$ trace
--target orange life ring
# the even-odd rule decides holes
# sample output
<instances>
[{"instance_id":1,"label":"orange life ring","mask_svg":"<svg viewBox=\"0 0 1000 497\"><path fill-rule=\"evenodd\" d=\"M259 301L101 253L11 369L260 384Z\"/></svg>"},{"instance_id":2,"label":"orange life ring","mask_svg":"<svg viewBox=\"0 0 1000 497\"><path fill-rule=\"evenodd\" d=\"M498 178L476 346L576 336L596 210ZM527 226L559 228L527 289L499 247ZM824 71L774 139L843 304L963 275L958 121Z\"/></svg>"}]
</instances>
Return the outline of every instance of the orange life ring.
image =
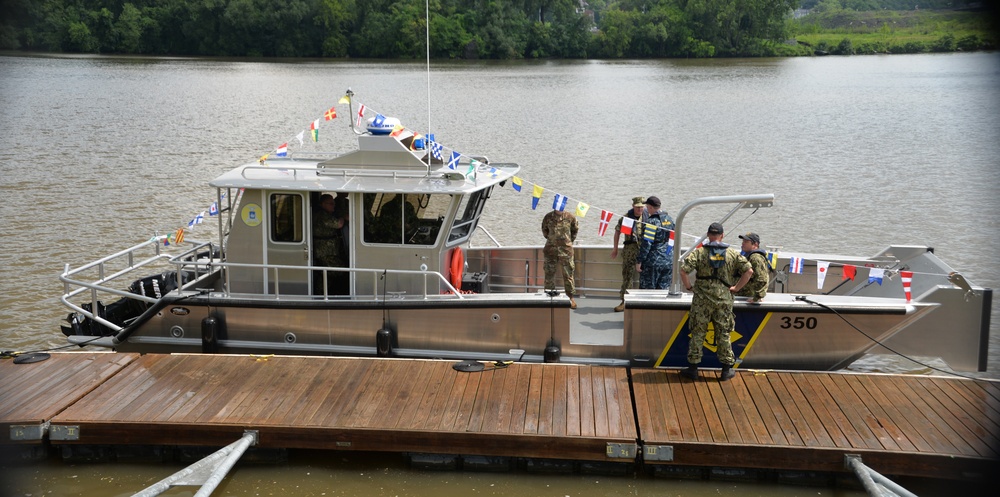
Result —
<instances>
[{"instance_id":1,"label":"orange life ring","mask_svg":"<svg viewBox=\"0 0 1000 497\"><path fill-rule=\"evenodd\" d=\"M456 247L451 251L450 265L450 282L457 290L461 290L464 268L464 256L461 247Z\"/></svg>"}]
</instances>

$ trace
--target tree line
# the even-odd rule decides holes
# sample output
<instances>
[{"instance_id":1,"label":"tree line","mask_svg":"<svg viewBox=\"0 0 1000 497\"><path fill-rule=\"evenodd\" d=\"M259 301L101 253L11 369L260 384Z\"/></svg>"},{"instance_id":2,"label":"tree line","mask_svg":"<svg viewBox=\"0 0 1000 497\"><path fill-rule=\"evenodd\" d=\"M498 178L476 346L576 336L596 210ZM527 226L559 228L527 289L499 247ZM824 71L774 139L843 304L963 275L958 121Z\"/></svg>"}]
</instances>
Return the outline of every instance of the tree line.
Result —
<instances>
[{"instance_id":1,"label":"tree line","mask_svg":"<svg viewBox=\"0 0 1000 497\"><path fill-rule=\"evenodd\" d=\"M427 54L425 0L0 0L0 50L88 53L197 56L422 59ZM598 58L723 57L790 55L785 41L796 28L790 20L792 11L802 5L820 11L835 8L858 10L870 9L962 6L966 0L430 0L430 57L440 59Z\"/></svg>"},{"instance_id":2,"label":"tree line","mask_svg":"<svg viewBox=\"0 0 1000 497\"><path fill-rule=\"evenodd\" d=\"M29 51L199 56L288 57L423 58L425 54L425 0L0 0L0 49ZM544 0L430 0L430 53L432 58L495 59L544 58L698 57L763 55L786 35L785 19L801 0Z\"/></svg>"}]
</instances>

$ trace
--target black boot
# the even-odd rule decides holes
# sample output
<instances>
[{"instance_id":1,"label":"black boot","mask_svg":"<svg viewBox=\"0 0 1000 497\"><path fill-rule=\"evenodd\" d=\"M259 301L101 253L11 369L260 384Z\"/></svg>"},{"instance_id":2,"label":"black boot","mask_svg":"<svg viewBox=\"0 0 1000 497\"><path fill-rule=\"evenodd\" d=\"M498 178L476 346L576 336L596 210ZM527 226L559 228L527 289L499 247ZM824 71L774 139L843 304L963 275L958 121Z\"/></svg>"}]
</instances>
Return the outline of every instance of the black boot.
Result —
<instances>
[{"instance_id":1,"label":"black boot","mask_svg":"<svg viewBox=\"0 0 1000 497\"><path fill-rule=\"evenodd\" d=\"M719 380L721 382L727 381L731 379L735 376L735 372L732 368L732 366L723 365L722 367L721 374Z\"/></svg>"},{"instance_id":2,"label":"black boot","mask_svg":"<svg viewBox=\"0 0 1000 497\"><path fill-rule=\"evenodd\" d=\"M697 365L691 364L687 368L680 371L680 375L684 377L692 380L696 380L699 378L698 367Z\"/></svg>"}]
</instances>

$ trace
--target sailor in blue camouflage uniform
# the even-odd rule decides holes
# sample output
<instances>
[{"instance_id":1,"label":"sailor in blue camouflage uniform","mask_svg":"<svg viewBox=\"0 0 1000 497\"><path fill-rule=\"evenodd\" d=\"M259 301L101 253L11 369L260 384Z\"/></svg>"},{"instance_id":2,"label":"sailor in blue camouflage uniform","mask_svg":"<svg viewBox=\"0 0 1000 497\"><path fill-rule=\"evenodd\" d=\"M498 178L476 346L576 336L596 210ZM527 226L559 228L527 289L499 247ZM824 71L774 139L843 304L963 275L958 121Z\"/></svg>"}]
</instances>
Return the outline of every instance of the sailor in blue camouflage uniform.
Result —
<instances>
[{"instance_id":1,"label":"sailor in blue camouflage uniform","mask_svg":"<svg viewBox=\"0 0 1000 497\"><path fill-rule=\"evenodd\" d=\"M698 365L701 361L706 334L710 322L714 327L714 337L718 359L722 366L720 381L727 381L736 375L733 369L735 362L730 340L730 333L734 330L735 322L733 311L733 294L738 293L747 284L754 272L749 262L737 251L722 242L724 230L720 223L711 223L707 233L708 241L691 252L681 264L681 278L685 289L694 292L689 317L690 338L688 356L689 367L681 371L681 375L693 380L698 378ZM695 285L691 285L688 272L696 271Z\"/></svg>"},{"instance_id":2,"label":"sailor in blue camouflage uniform","mask_svg":"<svg viewBox=\"0 0 1000 497\"><path fill-rule=\"evenodd\" d=\"M636 276L636 263L639 251L639 242L641 235L638 231L647 218L645 207L645 198L641 197L632 197L632 209L618 220L614 236L614 245L610 257L614 260L618 255L619 241L624 237L624 244L622 248L622 283L620 291L621 303L614 308L614 312L623 312L625 308L624 297ZM632 231L628 234L622 234L622 226L625 216L633 220Z\"/></svg>"},{"instance_id":3,"label":"sailor in blue camouflage uniform","mask_svg":"<svg viewBox=\"0 0 1000 497\"><path fill-rule=\"evenodd\" d=\"M673 230L674 224L672 217L666 212L660 210L661 202L656 196L649 196L645 202L647 218L640 234L641 242L637 258L636 269L639 273L639 289L668 289L671 282L672 272L672 257L668 256L667 251L669 240L669 231ZM649 233L655 233L650 239Z\"/></svg>"},{"instance_id":4,"label":"sailor in blue camouflage uniform","mask_svg":"<svg viewBox=\"0 0 1000 497\"><path fill-rule=\"evenodd\" d=\"M555 290L555 274L557 266L561 267L565 291L570 301L570 308L575 309L577 305L574 299L575 292L574 273L575 268L573 243L577 236L579 226L575 216L567 212L554 209L543 218L542 225L542 232L547 241L543 248L544 260L545 290Z\"/></svg>"}]
</instances>

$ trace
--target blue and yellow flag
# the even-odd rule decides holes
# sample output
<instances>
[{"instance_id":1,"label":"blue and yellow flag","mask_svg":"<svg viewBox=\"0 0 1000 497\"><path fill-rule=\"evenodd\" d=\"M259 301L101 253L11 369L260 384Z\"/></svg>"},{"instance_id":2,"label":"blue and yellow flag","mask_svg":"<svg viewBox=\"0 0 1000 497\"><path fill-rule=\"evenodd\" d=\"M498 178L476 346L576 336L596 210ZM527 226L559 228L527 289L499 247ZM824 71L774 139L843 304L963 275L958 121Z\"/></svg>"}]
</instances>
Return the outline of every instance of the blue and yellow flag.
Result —
<instances>
[{"instance_id":1,"label":"blue and yellow flag","mask_svg":"<svg viewBox=\"0 0 1000 497\"><path fill-rule=\"evenodd\" d=\"M516 176L515 175L512 179L512 186L515 191L520 192L522 188L522 179Z\"/></svg>"},{"instance_id":2,"label":"blue and yellow flag","mask_svg":"<svg viewBox=\"0 0 1000 497\"><path fill-rule=\"evenodd\" d=\"M534 185L533 190L532 209L534 210L536 209L543 192L544 188L538 185Z\"/></svg>"}]
</instances>

